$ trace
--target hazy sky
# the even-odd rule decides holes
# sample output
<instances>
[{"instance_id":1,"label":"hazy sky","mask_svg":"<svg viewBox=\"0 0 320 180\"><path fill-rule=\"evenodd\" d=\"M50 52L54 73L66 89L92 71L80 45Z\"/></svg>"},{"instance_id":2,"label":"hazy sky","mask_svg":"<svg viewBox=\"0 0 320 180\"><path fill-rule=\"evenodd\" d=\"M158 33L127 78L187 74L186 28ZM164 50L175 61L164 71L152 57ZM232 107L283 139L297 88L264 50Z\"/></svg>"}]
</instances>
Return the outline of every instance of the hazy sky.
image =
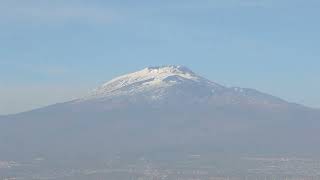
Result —
<instances>
[{"instance_id":1,"label":"hazy sky","mask_svg":"<svg viewBox=\"0 0 320 180\"><path fill-rule=\"evenodd\" d=\"M251 87L280 97L290 101L320 108L320 22L320 0L314 0L133 0L37 0L0 0L0 114L15 113L82 96L98 85L116 76L150 66L170 64L184 65L213 81L229 86Z\"/></svg>"}]
</instances>

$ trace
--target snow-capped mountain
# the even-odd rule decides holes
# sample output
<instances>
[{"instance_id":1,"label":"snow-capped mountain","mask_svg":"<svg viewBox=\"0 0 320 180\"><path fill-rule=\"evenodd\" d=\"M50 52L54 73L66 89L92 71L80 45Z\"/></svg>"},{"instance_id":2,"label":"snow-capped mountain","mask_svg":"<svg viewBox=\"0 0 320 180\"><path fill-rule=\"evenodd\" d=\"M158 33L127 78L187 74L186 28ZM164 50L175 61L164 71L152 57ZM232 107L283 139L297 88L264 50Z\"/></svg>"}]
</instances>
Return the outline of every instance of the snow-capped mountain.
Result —
<instances>
[{"instance_id":1,"label":"snow-capped mountain","mask_svg":"<svg viewBox=\"0 0 320 180\"><path fill-rule=\"evenodd\" d=\"M198 75L186 67L182 66L160 66L158 67L149 67L139 71L118 77L100 86L87 96L76 101L77 103L86 102L95 102L93 101L106 102L112 100L113 102L132 103L142 102L158 104L165 103L173 104L178 103L192 104L193 103L228 104L259 105L278 106L287 105L288 103L280 99L264 93L251 89L236 87L226 87Z\"/></svg>"},{"instance_id":2,"label":"snow-capped mountain","mask_svg":"<svg viewBox=\"0 0 320 180\"><path fill-rule=\"evenodd\" d=\"M87 96L74 101L62 103L15 115L0 117L0 158L14 157L21 156L25 158L33 155L38 156L64 157L66 153L77 158L83 155L88 156L98 154L102 155L122 152L137 153L155 151L165 149L170 150L197 150L220 149L233 151L254 152L258 149L271 152L299 152L315 153L320 152L319 132L320 126L320 112L300 105L289 103L277 97L251 89L235 87L225 87L200 76L183 66L164 66L148 68L116 78L100 86Z\"/></svg>"}]
</instances>

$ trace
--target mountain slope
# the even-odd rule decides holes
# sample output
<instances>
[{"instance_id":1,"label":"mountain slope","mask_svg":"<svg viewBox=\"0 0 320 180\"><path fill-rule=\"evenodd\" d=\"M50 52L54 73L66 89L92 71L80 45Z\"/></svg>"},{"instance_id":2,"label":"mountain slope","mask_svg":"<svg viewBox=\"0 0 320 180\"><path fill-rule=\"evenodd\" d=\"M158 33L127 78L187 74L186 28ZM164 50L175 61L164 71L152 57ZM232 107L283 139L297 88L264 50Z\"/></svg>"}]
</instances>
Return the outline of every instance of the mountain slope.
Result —
<instances>
[{"instance_id":1,"label":"mountain slope","mask_svg":"<svg viewBox=\"0 0 320 180\"><path fill-rule=\"evenodd\" d=\"M295 104L289 103L279 98L251 89L225 87L199 76L187 68L180 66L150 67L138 72L119 77L104 84L85 97L74 101L53 105L48 107L28 112L0 118L0 156L7 157L23 158L42 155L48 157L75 157L90 156L95 154L104 155L116 153L137 153L162 150L175 151L188 150L192 151L203 150L201 151L218 150L244 152L288 152L317 153L320 149L319 141L320 113L316 110Z\"/></svg>"}]
</instances>

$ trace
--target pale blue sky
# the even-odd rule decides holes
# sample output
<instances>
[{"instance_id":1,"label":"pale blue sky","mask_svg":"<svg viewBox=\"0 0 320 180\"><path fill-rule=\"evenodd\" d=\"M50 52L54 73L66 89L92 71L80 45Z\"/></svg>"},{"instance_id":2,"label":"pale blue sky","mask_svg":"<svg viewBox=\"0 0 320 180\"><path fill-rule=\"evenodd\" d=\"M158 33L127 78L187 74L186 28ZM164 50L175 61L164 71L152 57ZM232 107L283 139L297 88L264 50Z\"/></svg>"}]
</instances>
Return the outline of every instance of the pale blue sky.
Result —
<instances>
[{"instance_id":1,"label":"pale blue sky","mask_svg":"<svg viewBox=\"0 0 320 180\"><path fill-rule=\"evenodd\" d=\"M0 0L0 114L14 113L72 99L83 95L100 84L118 75L141 69L147 66L171 64L184 65L213 81L229 86L249 87L278 96L286 100L320 108L320 33L320 1L316 0L156 0L76 0Z\"/></svg>"}]
</instances>

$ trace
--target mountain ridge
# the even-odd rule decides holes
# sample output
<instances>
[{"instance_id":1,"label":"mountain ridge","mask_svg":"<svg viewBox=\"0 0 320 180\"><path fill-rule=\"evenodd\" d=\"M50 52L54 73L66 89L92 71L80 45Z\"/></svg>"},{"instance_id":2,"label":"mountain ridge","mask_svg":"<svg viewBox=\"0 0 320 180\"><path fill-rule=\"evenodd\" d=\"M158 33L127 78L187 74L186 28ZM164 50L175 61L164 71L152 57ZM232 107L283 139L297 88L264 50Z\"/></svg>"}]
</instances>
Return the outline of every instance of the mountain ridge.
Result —
<instances>
[{"instance_id":1,"label":"mountain ridge","mask_svg":"<svg viewBox=\"0 0 320 180\"><path fill-rule=\"evenodd\" d=\"M171 65L167 66L150 67L142 70L117 77L105 83L96 89L89 95L74 101L74 103L81 103L91 101L114 101L117 99L123 103L126 101L129 103L138 101L142 102L157 103L172 101L188 104L195 102L202 103L208 103L212 104L216 101L220 103L229 104L243 103L255 105L265 105L276 106L292 104L280 98L250 88L232 87L227 87L211 81L203 77L198 75L188 68L184 66L177 66Z\"/></svg>"},{"instance_id":2,"label":"mountain ridge","mask_svg":"<svg viewBox=\"0 0 320 180\"><path fill-rule=\"evenodd\" d=\"M67 153L71 156L79 157L83 155L99 153L103 154L125 152L141 153L159 149L212 149L226 149L231 151L252 152L259 150L271 152L292 152L315 153L320 152L319 138L320 120L320 112L306 107L288 102L276 97L253 89L228 87L221 86L197 75L183 68L183 72L176 71L175 66L163 71L156 67L142 70L143 76L139 73L114 79L102 85L102 93L97 96L92 96L46 107L27 112L1 118L0 125L0 149L0 158L21 156L26 157L39 154L55 157L62 157ZM162 75L158 76L159 71Z\"/></svg>"},{"instance_id":3,"label":"mountain ridge","mask_svg":"<svg viewBox=\"0 0 320 180\"><path fill-rule=\"evenodd\" d=\"M63 104L72 104L81 103L89 101L107 101L111 99L119 99L119 97L123 96L128 99L137 94L146 94L144 98L152 103L162 98L159 96L165 96L166 90L179 85L184 82L190 83L191 82L196 84L193 86L200 86L200 92L206 89L205 97L202 94L202 103L207 103L212 97L215 101L220 96L228 96L228 98L223 100L236 103L235 99L243 99L248 103L250 103L250 99L244 99L246 96L254 96L268 99L281 104L281 103L293 105L320 111L319 109L292 102L289 102L281 98L260 91L252 88L232 87L228 87L212 81L198 75L188 68L189 67L178 65L165 65L161 66L148 67L136 72L125 74L112 79L103 84L89 93L88 95L69 101L46 106L38 109L46 108ZM191 92L187 95L189 96L199 93L197 92ZM266 100L259 102L262 104L269 104ZM21 114L36 110L36 109L15 114ZM9 115L2 115L2 117L15 115L14 113ZM258 103L251 100L252 105ZM185 88L185 86L179 87L177 88ZM232 95L234 99L230 99ZM215 97L215 92L217 96Z\"/></svg>"}]
</instances>

